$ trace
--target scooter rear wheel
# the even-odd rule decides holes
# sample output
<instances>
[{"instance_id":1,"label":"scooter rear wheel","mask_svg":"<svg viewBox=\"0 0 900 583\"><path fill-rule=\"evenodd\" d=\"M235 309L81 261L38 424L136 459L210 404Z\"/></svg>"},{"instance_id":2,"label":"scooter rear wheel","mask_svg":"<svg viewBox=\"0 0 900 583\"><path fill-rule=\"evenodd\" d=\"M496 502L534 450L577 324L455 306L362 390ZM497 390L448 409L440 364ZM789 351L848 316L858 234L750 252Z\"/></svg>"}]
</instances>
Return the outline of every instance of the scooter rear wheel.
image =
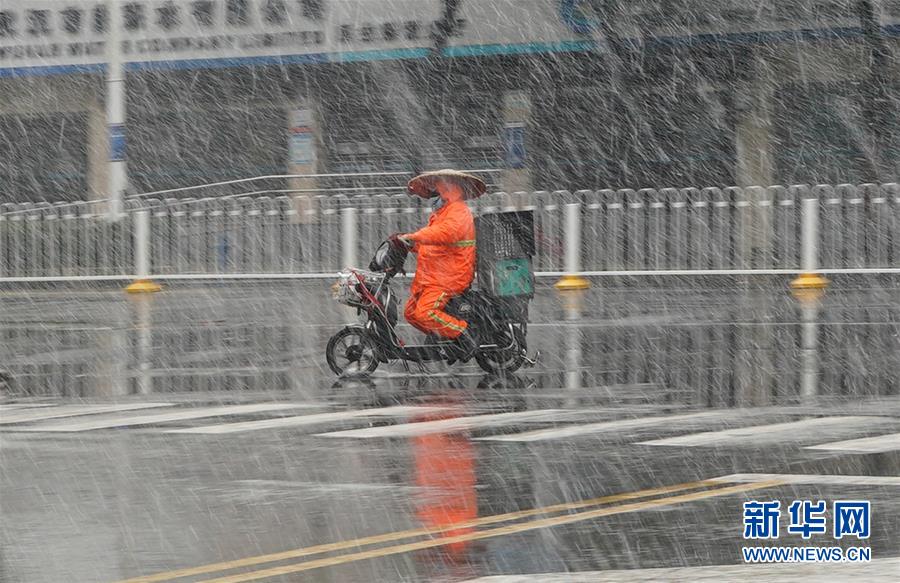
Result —
<instances>
[{"instance_id":1,"label":"scooter rear wheel","mask_svg":"<svg viewBox=\"0 0 900 583\"><path fill-rule=\"evenodd\" d=\"M356 327L345 327L330 338L326 347L326 359L329 366L334 373L340 376L362 375L372 373L377 369L379 362L376 346L364 328Z\"/></svg>"},{"instance_id":2,"label":"scooter rear wheel","mask_svg":"<svg viewBox=\"0 0 900 583\"><path fill-rule=\"evenodd\" d=\"M479 351L475 353L475 358L480 367L486 372L493 374L512 373L519 369L526 362L524 353L526 340L523 331L518 328L514 328L515 340L510 348L506 350L488 351ZM504 331L495 339L498 345L510 344L509 331Z\"/></svg>"}]
</instances>

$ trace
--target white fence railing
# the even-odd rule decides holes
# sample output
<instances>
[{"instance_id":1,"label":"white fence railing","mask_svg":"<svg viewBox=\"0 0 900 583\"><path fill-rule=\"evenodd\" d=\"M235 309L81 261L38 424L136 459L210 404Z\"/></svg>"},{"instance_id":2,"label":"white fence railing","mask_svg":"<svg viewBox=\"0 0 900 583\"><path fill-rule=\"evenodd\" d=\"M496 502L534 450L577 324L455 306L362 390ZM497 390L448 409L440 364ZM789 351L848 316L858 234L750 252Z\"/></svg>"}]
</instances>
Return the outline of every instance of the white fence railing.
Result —
<instances>
[{"instance_id":1,"label":"white fence railing","mask_svg":"<svg viewBox=\"0 0 900 583\"><path fill-rule=\"evenodd\" d=\"M900 271L900 183L881 184L662 189L493 193L471 203L478 214L503 210L534 210L537 245L535 268L540 274L566 272L566 246L576 245L581 272L601 274L792 272L801 271L801 244L803 240L802 200L816 199L818 233L814 241L821 271ZM426 222L431 205L403 194L366 196L268 196L189 199L130 199L119 221L108 220L103 204L86 202L70 204L25 203L0 205L0 282L29 279L128 278L144 272L160 278L189 277L311 276L334 273L351 259L366 260L379 242L390 233L413 231ZM579 237L567 236L565 212L574 213L580 229Z\"/></svg>"}]
</instances>

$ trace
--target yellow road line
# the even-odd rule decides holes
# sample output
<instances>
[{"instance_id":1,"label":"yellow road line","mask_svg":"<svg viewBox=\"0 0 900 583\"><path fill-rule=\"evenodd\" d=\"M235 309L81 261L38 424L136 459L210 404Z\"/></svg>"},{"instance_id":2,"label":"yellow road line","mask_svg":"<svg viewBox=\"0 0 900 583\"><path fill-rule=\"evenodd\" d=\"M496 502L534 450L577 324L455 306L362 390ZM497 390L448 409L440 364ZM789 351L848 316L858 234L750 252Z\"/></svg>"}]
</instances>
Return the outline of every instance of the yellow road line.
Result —
<instances>
[{"instance_id":1,"label":"yellow road line","mask_svg":"<svg viewBox=\"0 0 900 583\"><path fill-rule=\"evenodd\" d=\"M601 497L575 502L563 503L537 508L483 517L442 527L422 528L401 531L330 543L241 559L170 571L129 579L120 583L153 583L191 576L301 557L328 552L357 548L362 546L442 533L451 530L481 526L525 518L537 515L578 509L586 507L672 493L692 489L723 485L720 480L710 479Z\"/></svg>"},{"instance_id":2,"label":"yellow road line","mask_svg":"<svg viewBox=\"0 0 900 583\"><path fill-rule=\"evenodd\" d=\"M208 580L200 583L240 583L338 565L351 562L420 550L461 542L471 541L517 533L592 519L600 517L662 507L680 503L782 485L783 481L771 480L685 494L681 495L586 511L580 513L558 516L481 531L449 537L427 540L314 560Z\"/></svg>"}]
</instances>

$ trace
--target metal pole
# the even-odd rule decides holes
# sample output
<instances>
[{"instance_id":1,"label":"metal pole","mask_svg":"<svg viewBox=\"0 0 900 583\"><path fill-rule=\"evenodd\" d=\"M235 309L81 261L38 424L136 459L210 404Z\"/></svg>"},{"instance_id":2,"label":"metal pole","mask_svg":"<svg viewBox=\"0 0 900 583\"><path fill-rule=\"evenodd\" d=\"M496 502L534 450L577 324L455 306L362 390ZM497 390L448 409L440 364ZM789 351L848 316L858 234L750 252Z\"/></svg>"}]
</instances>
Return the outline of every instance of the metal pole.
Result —
<instances>
[{"instance_id":1,"label":"metal pole","mask_svg":"<svg viewBox=\"0 0 900 583\"><path fill-rule=\"evenodd\" d=\"M107 0L109 19L107 25L109 29L107 45L107 81L106 104L108 138L109 142L108 193L109 203L108 207L109 219L115 221L121 219L122 201L127 184L127 178L125 156L125 74L121 54L121 0Z\"/></svg>"},{"instance_id":2,"label":"metal pole","mask_svg":"<svg viewBox=\"0 0 900 583\"><path fill-rule=\"evenodd\" d=\"M804 402L811 401L818 393L819 365L818 348L818 323L819 301L828 281L818 274L819 215L820 201L816 198L807 198L802 201L801 213L802 267L803 274L793 282L794 293L801 304L802 321L801 340L802 368L800 394Z\"/></svg>"},{"instance_id":3,"label":"metal pole","mask_svg":"<svg viewBox=\"0 0 900 583\"><path fill-rule=\"evenodd\" d=\"M580 203L567 203L565 207L565 272L570 275L575 275L581 271L581 207Z\"/></svg>"},{"instance_id":4,"label":"metal pole","mask_svg":"<svg viewBox=\"0 0 900 583\"><path fill-rule=\"evenodd\" d=\"M357 262L356 260L357 242L357 225L356 208L341 208L342 251L342 261L344 267L355 267Z\"/></svg>"},{"instance_id":5,"label":"metal pole","mask_svg":"<svg viewBox=\"0 0 900 583\"><path fill-rule=\"evenodd\" d=\"M565 361L566 371L566 390L577 392L581 389L582 382L582 330L578 323L581 318L581 295L585 292L581 290L574 290L565 293L576 297L571 298L566 307L565 316L567 323L562 329L565 335L566 357ZM573 395L567 402L568 407L577 405L577 395Z\"/></svg>"},{"instance_id":6,"label":"metal pole","mask_svg":"<svg viewBox=\"0 0 900 583\"><path fill-rule=\"evenodd\" d=\"M137 382L138 394L148 394L152 393L153 382L151 366L152 358L152 325L150 299L146 296L139 296L134 299L137 319L136 328L137 335L136 354L135 362L137 363Z\"/></svg>"},{"instance_id":7,"label":"metal pole","mask_svg":"<svg viewBox=\"0 0 900 583\"><path fill-rule=\"evenodd\" d=\"M4 233L8 220L4 216L0 215L0 278L3 277L6 270L5 267L6 263L5 259L3 242L4 238Z\"/></svg>"},{"instance_id":8,"label":"metal pole","mask_svg":"<svg viewBox=\"0 0 900 583\"><path fill-rule=\"evenodd\" d=\"M145 279L149 277L150 271L149 244L150 222L150 210L138 210L133 213L134 219L134 260L136 277L139 279Z\"/></svg>"},{"instance_id":9,"label":"metal pole","mask_svg":"<svg viewBox=\"0 0 900 583\"><path fill-rule=\"evenodd\" d=\"M134 222L134 239L133 243L134 265L136 280L124 289L129 293L149 293L161 291L161 286L150 280L151 263L150 258L150 209L140 209L133 212Z\"/></svg>"},{"instance_id":10,"label":"metal pole","mask_svg":"<svg viewBox=\"0 0 900 583\"><path fill-rule=\"evenodd\" d=\"M802 248L802 263L801 267L804 273L814 273L818 268L818 252L819 200L815 198L807 198L802 201L801 216Z\"/></svg>"},{"instance_id":11,"label":"metal pole","mask_svg":"<svg viewBox=\"0 0 900 583\"><path fill-rule=\"evenodd\" d=\"M582 331L577 323L581 318L581 310L584 291L588 282L578 275L581 271L581 203L566 203L564 212L565 248L565 261L564 270L566 275L555 285L563 296L565 311L565 318L568 324L565 328L566 334L566 389L577 392L581 387L582 361ZM571 403L576 403L573 395Z\"/></svg>"},{"instance_id":12,"label":"metal pole","mask_svg":"<svg viewBox=\"0 0 900 583\"><path fill-rule=\"evenodd\" d=\"M802 400L805 402L818 394L819 361L817 352L818 328L817 318L818 312L818 306L813 302L808 302L802 306L802 364L801 393Z\"/></svg>"}]
</instances>

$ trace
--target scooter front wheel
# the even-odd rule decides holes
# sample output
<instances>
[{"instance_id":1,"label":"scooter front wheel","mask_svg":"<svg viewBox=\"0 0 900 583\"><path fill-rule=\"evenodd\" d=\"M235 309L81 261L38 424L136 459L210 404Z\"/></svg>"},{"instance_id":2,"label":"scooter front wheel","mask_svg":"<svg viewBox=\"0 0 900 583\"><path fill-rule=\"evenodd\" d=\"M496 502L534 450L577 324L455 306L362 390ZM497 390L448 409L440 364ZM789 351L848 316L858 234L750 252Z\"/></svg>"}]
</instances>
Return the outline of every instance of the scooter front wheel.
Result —
<instances>
[{"instance_id":1,"label":"scooter front wheel","mask_svg":"<svg viewBox=\"0 0 900 583\"><path fill-rule=\"evenodd\" d=\"M343 328L329 339L326 348L326 359L329 366L334 373L340 376L359 375L373 373L379 365L379 360L375 343L364 328L351 326Z\"/></svg>"}]
</instances>

